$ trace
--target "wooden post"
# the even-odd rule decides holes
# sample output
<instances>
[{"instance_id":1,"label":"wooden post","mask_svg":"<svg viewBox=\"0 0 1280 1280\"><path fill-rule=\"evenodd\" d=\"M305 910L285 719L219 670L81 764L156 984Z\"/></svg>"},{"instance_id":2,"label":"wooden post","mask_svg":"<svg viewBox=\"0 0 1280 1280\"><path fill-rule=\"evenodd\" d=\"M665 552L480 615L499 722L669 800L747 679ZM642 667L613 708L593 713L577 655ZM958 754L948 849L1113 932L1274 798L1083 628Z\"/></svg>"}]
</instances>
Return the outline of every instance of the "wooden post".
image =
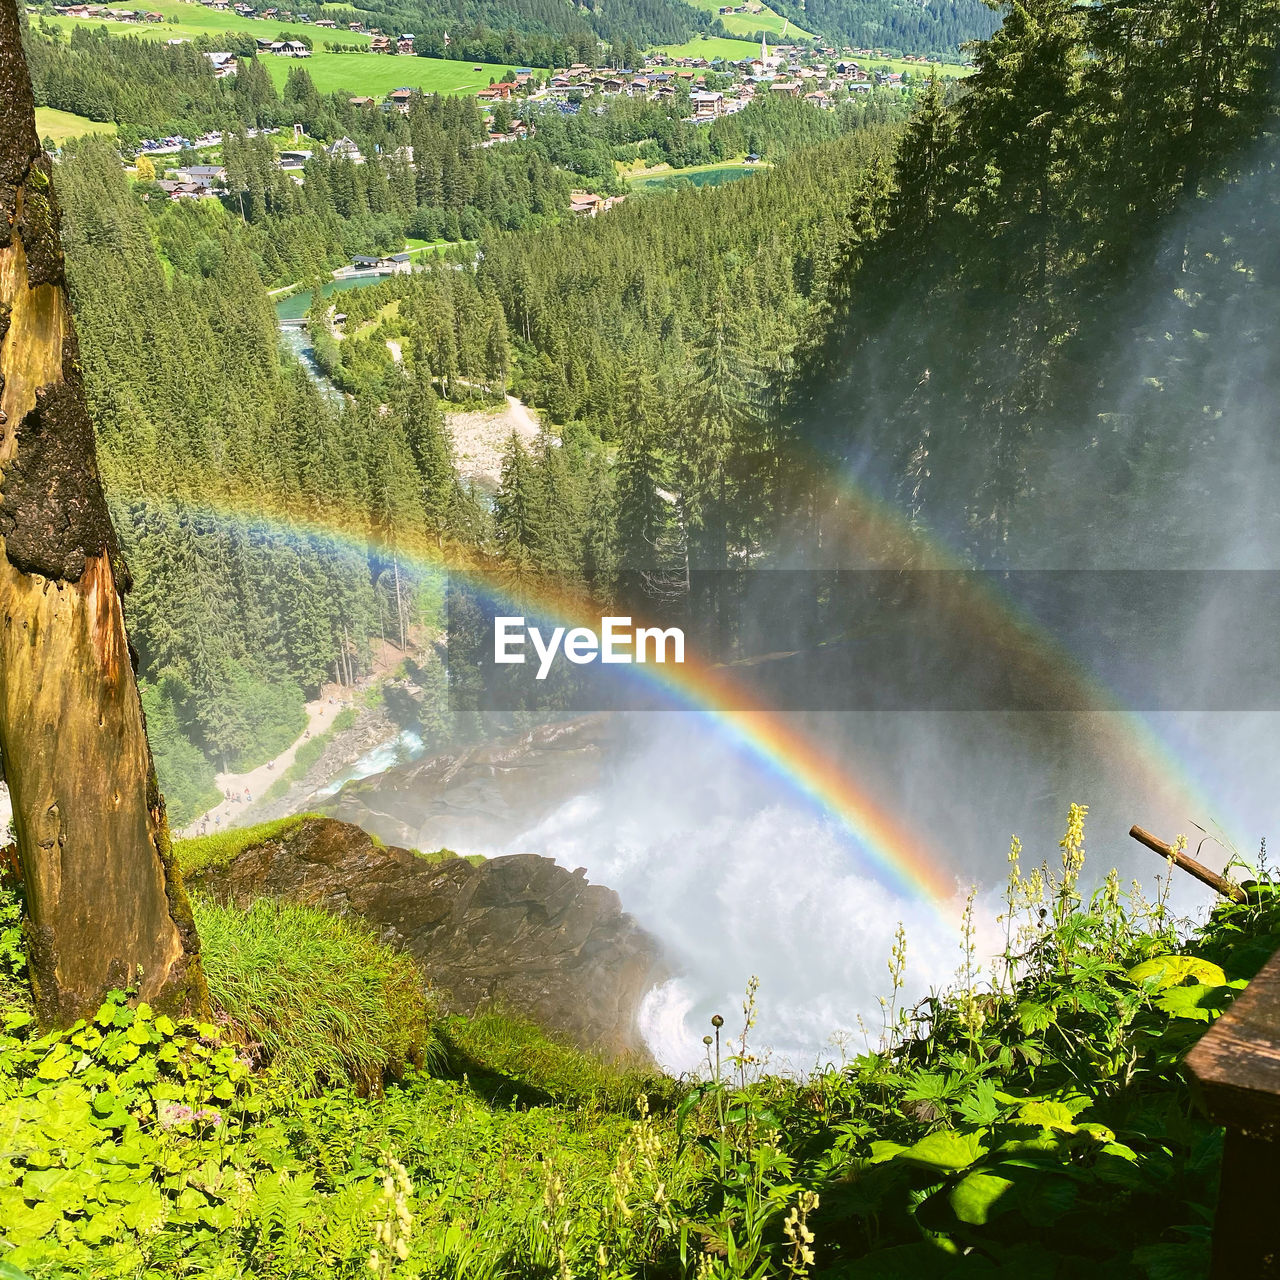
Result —
<instances>
[{"instance_id":1,"label":"wooden post","mask_svg":"<svg viewBox=\"0 0 1280 1280\"><path fill-rule=\"evenodd\" d=\"M1213 1122L1226 1127L1227 1133L1213 1243L1211 1280L1280 1280L1280 1216L1277 1212L1277 1196L1280 1191L1280 956L1278 952L1189 1054L1182 1065L1198 1104Z\"/></svg>"},{"instance_id":2,"label":"wooden post","mask_svg":"<svg viewBox=\"0 0 1280 1280\"><path fill-rule=\"evenodd\" d=\"M1139 826L1133 825L1129 833L1132 838L1164 857L1221 895L1238 903L1247 902L1247 896L1242 888L1211 870L1195 859L1154 836Z\"/></svg>"},{"instance_id":3,"label":"wooden post","mask_svg":"<svg viewBox=\"0 0 1280 1280\"><path fill-rule=\"evenodd\" d=\"M37 137L32 89L22 47L16 0L0 0L0 739L26 896L24 929L37 1013L45 1025L65 1025L93 1013L107 989L135 986L141 997L168 1011L206 1013L209 1004L196 931L171 846L125 630L122 595L128 584L98 475L94 434L86 403L65 276L52 166Z\"/></svg>"}]
</instances>

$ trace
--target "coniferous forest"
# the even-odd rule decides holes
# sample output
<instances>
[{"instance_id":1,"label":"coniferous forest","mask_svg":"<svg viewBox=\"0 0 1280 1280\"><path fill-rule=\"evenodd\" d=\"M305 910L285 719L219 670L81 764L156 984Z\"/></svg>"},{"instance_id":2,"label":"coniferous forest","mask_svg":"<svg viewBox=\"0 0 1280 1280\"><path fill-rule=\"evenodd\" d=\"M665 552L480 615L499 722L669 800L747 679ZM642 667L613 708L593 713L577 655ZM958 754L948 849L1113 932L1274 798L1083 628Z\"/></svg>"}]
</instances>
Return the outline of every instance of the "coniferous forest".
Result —
<instances>
[{"instance_id":1,"label":"coniferous forest","mask_svg":"<svg viewBox=\"0 0 1280 1280\"><path fill-rule=\"evenodd\" d=\"M117 135L76 138L18 172L0 144L0 194L25 191L8 225L36 242L46 168L57 205L83 382L154 771L144 787L166 912L188 975L151 993L120 964L81 1007L50 997L57 950L35 922L48 882L30 869L57 844L19 828L0 873L0 1277L473 1277L905 1280L1219 1280L1223 1130L1188 1083L1186 1056L1280 947L1280 895L1265 860L1238 864L1208 914L1183 921L1169 898L1187 843L1171 848L1152 893L1085 863L1086 805L1073 803L1051 858L1010 846L1007 887L988 928L961 891L956 982L909 999L902 927L882 978L881 1021L810 1070L775 1071L757 1047L755 980L740 1016L706 1026L706 1063L677 1078L641 1054L615 1063L494 1001L463 1017L427 982L391 924L376 933L328 887L294 902L245 891L236 867L301 849L316 866L339 861L320 817L169 840L219 801L218 777L264 766L309 732L306 703L390 667L427 696L399 719L430 750L461 750L485 731L448 682L448 570L479 570L513 601L543 585L611 610L640 579L695 602L724 662L753 657L703 572L934 566L934 549L977 569L1111 567L1120 546L1142 568L1236 565L1242 526L1267 568L1280 539L1271 476L1280 288L1280 0L1012 0L1002 5L781 2L777 13L831 38L936 53L975 39L971 75L879 86L826 105L765 92L739 112L697 122L686 83L667 99L496 102L417 93L401 112L318 91L301 60L280 92L250 47L233 78L216 79L202 47L19 23L36 103L118 125ZM682 4L404 3L367 11L383 28L456 35L447 55L548 66L711 30L714 13ZM472 850L395 851L355 833L368 885L421 863L445 881L489 874ZM140 138L216 130L219 186L201 198L173 199L164 175L212 156L138 152ZM470 432L514 404L538 429L501 440L486 474ZM414 266L337 292L353 261L405 255ZM282 339L280 302L305 292L306 361ZM496 718L524 733L563 709L548 700ZM699 187L692 175L749 158L751 174ZM569 211L582 193L625 199L589 218ZM14 344L26 312L4 303L0 343ZM0 533L13 542L22 504L5 496ZM660 190L632 185L635 166L663 166ZM306 160L280 166L296 127Z\"/></svg>"}]
</instances>

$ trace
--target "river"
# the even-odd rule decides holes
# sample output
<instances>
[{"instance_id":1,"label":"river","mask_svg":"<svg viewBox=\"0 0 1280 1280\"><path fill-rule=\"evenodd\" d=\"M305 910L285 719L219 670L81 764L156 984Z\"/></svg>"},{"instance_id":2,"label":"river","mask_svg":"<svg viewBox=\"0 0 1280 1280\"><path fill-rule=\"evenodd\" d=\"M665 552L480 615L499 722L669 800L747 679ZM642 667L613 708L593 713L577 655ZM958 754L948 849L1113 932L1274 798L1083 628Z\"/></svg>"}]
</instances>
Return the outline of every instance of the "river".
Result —
<instances>
[{"instance_id":1,"label":"river","mask_svg":"<svg viewBox=\"0 0 1280 1280\"><path fill-rule=\"evenodd\" d=\"M319 367L307 329L281 325L281 343L294 354L326 397L337 398L342 394ZM275 304L278 322L302 319L310 308L313 297L313 290L306 290L280 297ZM366 274L335 279L322 286L322 295L326 296L379 283L390 277L376 274Z\"/></svg>"}]
</instances>

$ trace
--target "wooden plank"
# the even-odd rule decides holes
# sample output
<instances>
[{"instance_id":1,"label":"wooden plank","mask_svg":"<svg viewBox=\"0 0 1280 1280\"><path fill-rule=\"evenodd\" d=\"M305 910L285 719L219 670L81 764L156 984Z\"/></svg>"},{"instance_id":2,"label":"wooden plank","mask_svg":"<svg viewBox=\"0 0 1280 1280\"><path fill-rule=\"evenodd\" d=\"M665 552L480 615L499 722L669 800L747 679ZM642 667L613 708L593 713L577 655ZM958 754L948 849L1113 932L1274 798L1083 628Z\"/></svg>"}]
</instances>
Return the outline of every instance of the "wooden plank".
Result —
<instances>
[{"instance_id":1,"label":"wooden plank","mask_svg":"<svg viewBox=\"0 0 1280 1280\"><path fill-rule=\"evenodd\" d=\"M1211 1120L1255 1139L1272 1142L1280 1140L1280 951L1266 965L1186 1057L1183 1066L1197 1100Z\"/></svg>"}]
</instances>

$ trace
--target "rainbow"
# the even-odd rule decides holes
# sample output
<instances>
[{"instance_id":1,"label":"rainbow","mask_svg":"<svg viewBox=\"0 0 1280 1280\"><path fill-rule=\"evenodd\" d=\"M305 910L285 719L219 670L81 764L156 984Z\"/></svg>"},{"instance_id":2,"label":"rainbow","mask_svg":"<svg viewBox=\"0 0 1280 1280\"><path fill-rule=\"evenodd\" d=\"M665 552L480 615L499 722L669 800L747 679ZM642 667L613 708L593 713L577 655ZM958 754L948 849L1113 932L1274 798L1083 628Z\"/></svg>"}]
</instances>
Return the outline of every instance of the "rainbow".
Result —
<instances>
[{"instance_id":1,"label":"rainbow","mask_svg":"<svg viewBox=\"0 0 1280 1280\"><path fill-rule=\"evenodd\" d=\"M623 669L630 677L652 683L680 703L708 717L726 739L807 800L850 836L878 878L899 894L930 903L944 921L955 922L963 899L962 885L927 842L901 822L876 796L871 786L783 714L748 691L730 667L687 652L684 664L631 666ZM511 587L467 549L417 539L389 544L359 515L329 506L323 511L267 495L186 498L183 494L123 493L114 485L115 495L146 501L168 496L191 515L290 541L312 538L364 555L393 556L427 574L460 571L483 576L485 594L517 611L530 607L566 627L593 623L591 601L529 577ZM1106 689L1002 596L969 580L949 603L981 643L1002 660L1067 693L1094 714L1090 745L1131 763L1158 792L1174 793L1199 812L1208 811L1202 793L1141 717L1121 710ZM860 550L862 562L880 566L909 564L937 568L963 568L948 550L909 525L898 513L850 484L830 491L834 499L826 509L840 513L844 540Z\"/></svg>"},{"instance_id":2,"label":"rainbow","mask_svg":"<svg viewBox=\"0 0 1280 1280\"><path fill-rule=\"evenodd\" d=\"M868 863L886 885L906 897L928 901L944 921L956 920L963 898L960 883L918 835L902 824L862 781L780 713L749 693L732 676L732 669L687 652L684 664L648 664L624 668L631 676L650 682L688 707L708 716L728 740L813 804L853 839ZM170 493L188 515L233 527L246 534L260 533L293 542L310 537L364 555L374 552L431 574L462 570L473 576L483 570L464 550L429 545L424 539L392 546L357 520L328 511L322 519L259 493L249 499L187 500ZM516 590L503 586L494 574L484 574L486 594L520 609L531 605L555 621L570 626L594 623L586 599L525 579ZM113 494L140 501L156 500L163 495L138 492L125 495L114 485Z\"/></svg>"},{"instance_id":3,"label":"rainbow","mask_svg":"<svg viewBox=\"0 0 1280 1280\"><path fill-rule=\"evenodd\" d=\"M975 642L1061 695L1060 706L1074 705L1094 716L1090 742L1099 750L1126 761L1153 792L1177 796L1182 810L1205 815L1213 810L1206 786L1189 764L1179 757L1141 714L1125 709L1105 686L1018 604L982 581L969 575L948 603L957 616L964 620ZM829 516L823 528L824 562L836 568L846 556L859 567L920 569L963 572L970 569L943 541L906 519L898 510L849 477L836 476L812 466L816 508Z\"/></svg>"}]
</instances>

